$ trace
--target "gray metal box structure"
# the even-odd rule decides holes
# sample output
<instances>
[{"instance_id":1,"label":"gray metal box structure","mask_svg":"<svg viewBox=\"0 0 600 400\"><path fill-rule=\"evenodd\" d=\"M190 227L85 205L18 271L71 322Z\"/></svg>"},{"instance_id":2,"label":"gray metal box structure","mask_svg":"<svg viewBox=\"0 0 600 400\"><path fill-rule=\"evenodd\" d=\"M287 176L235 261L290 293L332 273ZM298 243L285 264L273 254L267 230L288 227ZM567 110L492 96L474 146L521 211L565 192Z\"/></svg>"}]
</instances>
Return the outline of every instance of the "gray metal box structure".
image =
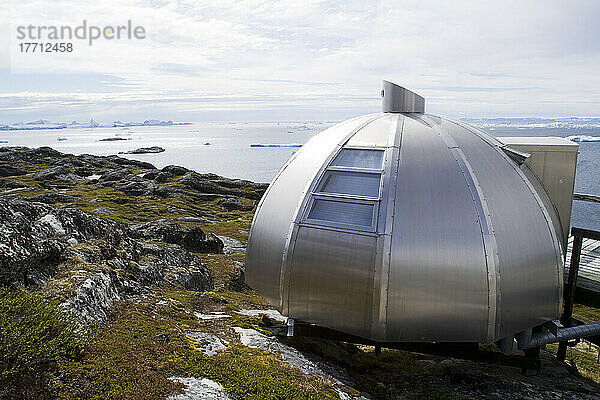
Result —
<instances>
[{"instance_id":1,"label":"gray metal box structure","mask_svg":"<svg viewBox=\"0 0 600 400\"><path fill-rule=\"evenodd\" d=\"M565 241L568 236L571 215L578 151L579 145L567 139L559 137L499 137L498 140L515 149L526 152L530 156L524 161L540 181L556 208L563 230L562 234Z\"/></svg>"},{"instance_id":2,"label":"gray metal box structure","mask_svg":"<svg viewBox=\"0 0 600 400\"><path fill-rule=\"evenodd\" d=\"M406 89L384 81L384 112L346 120L313 137L281 169L258 206L249 238L246 266L247 282L288 317L380 342L495 342L560 316L565 242L563 231L569 227L565 201L573 194L570 182L544 190L545 173L535 161L529 167L527 155L467 124L424 113L424 100ZM574 176L575 163L564 164L564 176Z\"/></svg>"}]
</instances>

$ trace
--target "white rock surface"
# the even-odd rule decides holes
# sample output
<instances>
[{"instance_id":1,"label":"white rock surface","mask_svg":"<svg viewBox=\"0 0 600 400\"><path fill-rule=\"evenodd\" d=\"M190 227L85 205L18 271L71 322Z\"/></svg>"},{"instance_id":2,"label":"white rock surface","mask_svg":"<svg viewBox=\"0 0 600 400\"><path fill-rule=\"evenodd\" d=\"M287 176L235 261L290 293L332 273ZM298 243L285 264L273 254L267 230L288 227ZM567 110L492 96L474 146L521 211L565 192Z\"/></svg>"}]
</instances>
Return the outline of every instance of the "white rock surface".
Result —
<instances>
[{"instance_id":1,"label":"white rock surface","mask_svg":"<svg viewBox=\"0 0 600 400\"><path fill-rule=\"evenodd\" d=\"M265 315L270 318L279 322L283 323L287 322L288 317L282 315L276 310L253 310L243 309L245 310L235 311L236 313L247 316L252 316Z\"/></svg>"},{"instance_id":2,"label":"white rock surface","mask_svg":"<svg viewBox=\"0 0 600 400\"><path fill-rule=\"evenodd\" d=\"M186 386L185 391L183 394L176 395L168 397L168 400L233 400L233 398L228 395L220 384L207 378L195 378L175 377L171 377L170 380L184 384Z\"/></svg>"},{"instance_id":3,"label":"white rock surface","mask_svg":"<svg viewBox=\"0 0 600 400\"><path fill-rule=\"evenodd\" d=\"M187 335L192 338L196 340L199 344L198 349L204 354L208 356L212 356L216 355L218 350L225 349L226 347L220 339L216 336L212 334L204 332L188 332Z\"/></svg>"},{"instance_id":4,"label":"white rock surface","mask_svg":"<svg viewBox=\"0 0 600 400\"><path fill-rule=\"evenodd\" d=\"M62 236L66 233L64 228L59 220L55 216L51 214L47 214L41 218L36 222L36 225L45 225L49 227L54 231L56 235Z\"/></svg>"},{"instance_id":5,"label":"white rock surface","mask_svg":"<svg viewBox=\"0 0 600 400\"><path fill-rule=\"evenodd\" d=\"M202 320L207 320L225 318L230 318L231 316L223 312L212 312L208 314L196 313L193 314L198 318Z\"/></svg>"},{"instance_id":6,"label":"white rock surface","mask_svg":"<svg viewBox=\"0 0 600 400\"><path fill-rule=\"evenodd\" d=\"M281 354L284 361L290 365L298 368L304 373L317 375L328 379L328 375L314 363L306 358L304 355L297 350L280 342L277 338L273 337L267 336L253 329L249 329L238 327L234 327L235 332L240 335L240 340L243 345L250 347L263 349L272 352L276 352Z\"/></svg>"}]
</instances>

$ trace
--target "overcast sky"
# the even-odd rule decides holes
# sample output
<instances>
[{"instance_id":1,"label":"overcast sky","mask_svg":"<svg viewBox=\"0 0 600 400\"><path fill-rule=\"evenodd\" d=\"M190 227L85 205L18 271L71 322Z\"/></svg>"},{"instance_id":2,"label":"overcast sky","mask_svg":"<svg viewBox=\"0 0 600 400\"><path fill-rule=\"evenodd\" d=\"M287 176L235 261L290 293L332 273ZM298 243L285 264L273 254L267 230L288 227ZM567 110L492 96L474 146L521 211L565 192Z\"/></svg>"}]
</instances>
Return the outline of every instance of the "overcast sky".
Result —
<instances>
[{"instance_id":1,"label":"overcast sky","mask_svg":"<svg viewBox=\"0 0 600 400\"><path fill-rule=\"evenodd\" d=\"M600 116L600 1L424 1L296 1L266 2L254 0L179 1L157 0L54 0L2 0L0 51L0 122L7 123L41 118L60 121L89 119L134 121L154 118L184 121L221 120L337 120L379 110L381 79L394 81L426 97L426 111L451 117L572 116ZM17 26L37 25L80 26L83 20L101 27L127 24L127 20L146 29L144 40L98 40L91 46L80 40L73 40L74 52L58 54L20 54Z\"/></svg>"}]
</instances>

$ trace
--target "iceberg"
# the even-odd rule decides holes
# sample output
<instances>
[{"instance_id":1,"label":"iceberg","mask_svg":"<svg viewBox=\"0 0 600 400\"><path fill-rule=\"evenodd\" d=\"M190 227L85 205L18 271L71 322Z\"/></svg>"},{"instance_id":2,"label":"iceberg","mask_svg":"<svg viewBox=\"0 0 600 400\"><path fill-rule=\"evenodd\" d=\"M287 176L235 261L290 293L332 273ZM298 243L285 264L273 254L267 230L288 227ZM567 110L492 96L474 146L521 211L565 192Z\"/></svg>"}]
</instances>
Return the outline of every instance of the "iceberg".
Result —
<instances>
[{"instance_id":1,"label":"iceberg","mask_svg":"<svg viewBox=\"0 0 600 400\"><path fill-rule=\"evenodd\" d=\"M42 119L28 122L18 122L10 124L0 124L0 131L27 130L40 130L55 129L78 128L95 128L118 127L125 129L128 127L145 126L163 126L186 125L193 125L189 122L179 122L155 120L147 120L143 122L123 122L118 120L108 123L97 122L92 117L89 121L81 122L75 120L66 123L62 122L50 122L52 121Z\"/></svg>"},{"instance_id":2,"label":"iceberg","mask_svg":"<svg viewBox=\"0 0 600 400\"><path fill-rule=\"evenodd\" d=\"M600 142L600 138L599 136L579 135L572 135L574 136L569 136L565 138L567 139L574 142Z\"/></svg>"},{"instance_id":3,"label":"iceberg","mask_svg":"<svg viewBox=\"0 0 600 400\"><path fill-rule=\"evenodd\" d=\"M582 129L594 129L600 127L600 118L594 117L573 117L551 118L545 118L526 117L522 118L462 118L459 120L476 125L482 128L498 128L507 127L523 129L544 128Z\"/></svg>"}]
</instances>

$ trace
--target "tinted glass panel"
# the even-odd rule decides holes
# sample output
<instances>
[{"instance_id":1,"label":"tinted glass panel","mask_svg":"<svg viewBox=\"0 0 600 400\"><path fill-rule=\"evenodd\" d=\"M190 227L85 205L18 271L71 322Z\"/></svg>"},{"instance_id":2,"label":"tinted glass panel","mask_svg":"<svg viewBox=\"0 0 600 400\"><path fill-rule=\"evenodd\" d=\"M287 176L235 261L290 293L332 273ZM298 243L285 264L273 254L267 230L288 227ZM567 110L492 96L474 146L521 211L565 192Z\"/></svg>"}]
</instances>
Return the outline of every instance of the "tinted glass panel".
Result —
<instances>
[{"instance_id":1,"label":"tinted glass panel","mask_svg":"<svg viewBox=\"0 0 600 400\"><path fill-rule=\"evenodd\" d=\"M343 149L333 162L332 165L337 166L353 167L362 168L381 169L383 160L383 150L373 150L351 149Z\"/></svg>"},{"instance_id":2,"label":"tinted glass panel","mask_svg":"<svg viewBox=\"0 0 600 400\"><path fill-rule=\"evenodd\" d=\"M380 175L379 173L375 174L354 172L328 171L325 175L319 187L319 191L322 192L336 194L346 194L373 197L379 197Z\"/></svg>"},{"instance_id":3,"label":"tinted glass panel","mask_svg":"<svg viewBox=\"0 0 600 400\"><path fill-rule=\"evenodd\" d=\"M317 199L314 202L311 210L309 214L309 219L313 219L368 227L372 226L372 223L374 204L361 204Z\"/></svg>"}]
</instances>

